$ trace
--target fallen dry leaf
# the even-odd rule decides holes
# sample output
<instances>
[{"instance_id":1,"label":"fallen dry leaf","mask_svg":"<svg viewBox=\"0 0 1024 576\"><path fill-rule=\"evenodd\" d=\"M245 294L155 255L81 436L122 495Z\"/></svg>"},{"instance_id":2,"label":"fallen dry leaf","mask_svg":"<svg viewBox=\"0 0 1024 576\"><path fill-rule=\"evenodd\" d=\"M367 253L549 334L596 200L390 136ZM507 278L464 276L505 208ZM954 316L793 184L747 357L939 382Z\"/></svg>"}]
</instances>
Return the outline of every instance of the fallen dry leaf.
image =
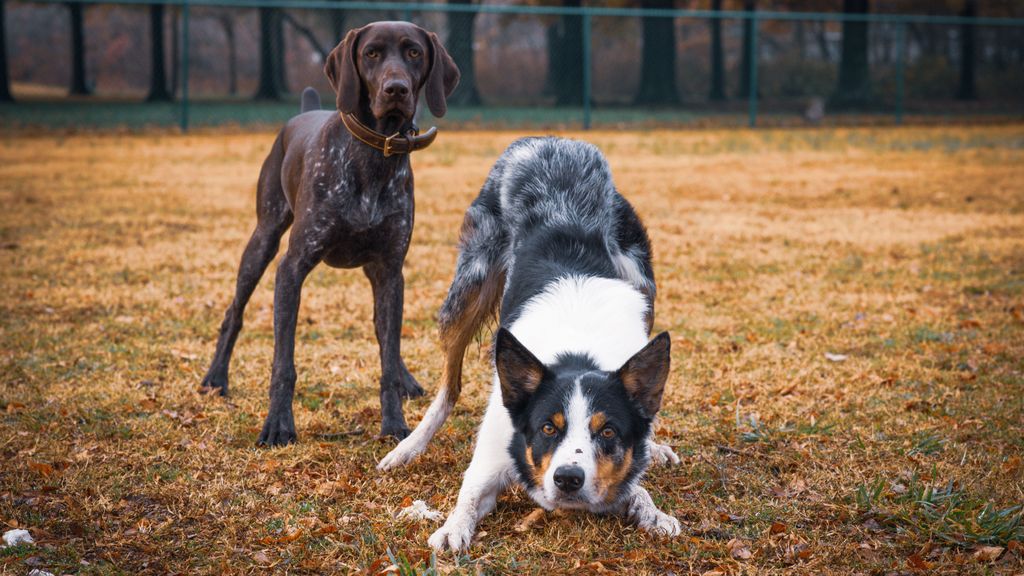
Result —
<instances>
[{"instance_id":1,"label":"fallen dry leaf","mask_svg":"<svg viewBox=\"0 0 1024 576\"><path fill-rule=\"evenodd\" d=\"M528 530L537 522L545 517L545 511L541 508L536 508L532 511L518 523L514 527L514 531L522 533Z\"/></svg>"},{"instance_id":2,"label":"fallen dry leaf","mask_svg":"<svg viewBox=\"0 0 1024 576\"><path fill-rule=\"evenodd\" d=\"M1002 555L1004 548L996 546L982 546L975 550L973 557L980 562L988 562L996 560Z\"/></svg>"},{"instance_id":3,"label":"fallen dry leaf","mask_svg":"<svg viewBox=\"0 0 1024 576\"><path fill-rule=\"evenodd\" d=\"M743 560L747 560L751 558L753 554L745 542L738 539L732 539L727 542L727 547L729 550L730 554L734 559Z\"/></svg>"},{"instance_id":4,"label":"fallen dry leaf","mask_svg":"<svg viewBox=\"0 0 1024 576\"><path fill-rule=\"evenodd\" d=\"M49 464L40 462L30 461L28 464L29 469L33 470L42 476L47 478L53 474L54 470L53 466Z\"/></svg>"},{"instance_id":5,"label":"fallen dry leaf","mask_svg":"<svg viewBox=\"0 0 1024 576\"><path fill-rule=\"evenodd\" d=\"M1003 471L1007 473L1015 473L1021 466L1022 461L1020 456L1013 456L1004 461L1002 465Z\"/></svg>"},{"instance_id":6,"label":"fallen dry leaf","mask_svg":"<svg viewBox=\"0 0 1024 576\"><path fill-rule=\"evenodd\" d=\"M931 564L922 558L919 554L916 553L911 555L907 558L907 564L912 568L916 570L928 570L931 568Z\"/></svg>"},{"instance_id":7,"label":"fallen dry leaf","mask_svg":"<svg viewBox=\"0 0 1024 576\"><path fill-rule=\"evenodd\" d=\"M769 529L769 535L775 535L780 534L786 532L788 528L786 524L779 522L773 522Z\"/></svg>"}]
</instances>

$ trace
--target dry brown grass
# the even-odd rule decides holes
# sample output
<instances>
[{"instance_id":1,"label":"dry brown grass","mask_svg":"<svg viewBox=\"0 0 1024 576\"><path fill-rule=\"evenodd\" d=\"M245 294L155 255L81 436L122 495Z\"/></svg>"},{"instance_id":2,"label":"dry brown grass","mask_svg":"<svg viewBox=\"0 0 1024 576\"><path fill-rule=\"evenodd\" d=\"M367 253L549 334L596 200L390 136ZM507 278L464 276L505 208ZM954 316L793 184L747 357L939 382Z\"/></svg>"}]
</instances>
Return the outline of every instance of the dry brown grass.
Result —
<instances>
[{"instance_id":1,"label":"dry brown grass","mask_svg":"<svg viewBox=\"0 0 1024 576\"><path fill-rule=\"evenodd\" d=\"M1024 571L1023 530L1014 514L992 515L1024 503L1024 126L1005 127L581 134L607 152L619 187L646 220L654 242L659 289L656 327L674 334L674 366L659 431L683 456L682 466L653 468L647 482L657 501L684 521L685 534L673 542L655 539L615 519L579 514L543 518L522 534L513 529L534 507L520 491L503 497L467 558L437 557L440 571L526 573L619 570L635 573L883 573L931 569L945 573L1012 573ZM0 143L0 261L3 298L0 322L0 523L29 528L40 544L0 551L0 573L24 574L34 564L54 572L112 573L378 572L391 564L387 551L422 572L431 560L424 541L435 525L393 519L406 498L423 498L444 512L453 505L485 399L488 367L485 344L471 346L463 400L451 421L417 464L382 475L373 466L392 444L378 439L377 363L368 283L359 272L318 268L305 285L297 350L299 376L296 415L301 444L276 451L253 447L264 412L272 344L272 273L251 302L231 372L232 395L227 401L196 394L254 217L253 185L272 134L251 135L15 137ZM403 348L409 367L432 393L441 371L433 316L450 281L461 214L513 133L450 132L416 158L418 220L409 256ZM981 543L1007 548L995 561L975 555ZM406 405L411 424L417 422L430 398ZM825 352L848 355L843 362L826 361Z\"/></svg>"}]
</instances>

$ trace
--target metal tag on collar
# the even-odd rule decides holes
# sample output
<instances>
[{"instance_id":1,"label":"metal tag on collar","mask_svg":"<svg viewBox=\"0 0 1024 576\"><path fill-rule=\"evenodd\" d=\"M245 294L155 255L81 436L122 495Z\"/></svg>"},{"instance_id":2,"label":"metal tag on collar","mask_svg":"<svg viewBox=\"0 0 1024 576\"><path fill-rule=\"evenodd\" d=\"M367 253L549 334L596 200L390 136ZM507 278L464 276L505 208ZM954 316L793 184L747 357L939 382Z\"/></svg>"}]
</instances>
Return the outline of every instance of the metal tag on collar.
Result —
<instances>
[{"instance_id":1,"label":"metal tag on collar","mask_svg":"<svg viewBox=\"0 0 1024 576\"><path fill-rule=\"evenodd\" d=\"M397 132L385 138L383 150L383 156L388 157L394 153L392 150L392 142L394 138L400 137L400 133Z\"/></svg>"}]
</instances>

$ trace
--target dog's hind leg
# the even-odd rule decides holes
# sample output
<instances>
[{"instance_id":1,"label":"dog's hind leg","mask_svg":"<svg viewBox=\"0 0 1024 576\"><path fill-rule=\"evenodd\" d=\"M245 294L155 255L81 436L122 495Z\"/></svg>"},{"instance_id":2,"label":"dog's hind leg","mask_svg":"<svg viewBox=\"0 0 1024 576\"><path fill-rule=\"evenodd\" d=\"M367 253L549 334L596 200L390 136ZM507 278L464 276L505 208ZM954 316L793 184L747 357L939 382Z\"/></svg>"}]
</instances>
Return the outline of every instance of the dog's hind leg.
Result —
<instances>
[{"instance_id":1,"label":"dog's hind leg","mask_svg":"<svg viewBox=\"0 0 1024 576\"><path fill-rule=\"evenodd\" d=\"M263 166L257 189L257 225L249 240L242 257L237 277L234 299L226 311L221 325L213 361L202 381L200 390L204 392L216 392L226 396L228 389L228 371L233 348L243 324L244 310L254 290L266 269L279 250L280 238L292 223L293 216L281 186L280 163L283 153L279 136Z\"/></svg>"},{"instance_id":2,"label":"dog's hind leg","mask_svg":"<svg viewBox=\"0 0 1024 576\"><path fill-rule=\"evenodd\" d=\"M495 313L503 290L505 274L500 258L502 240L492 214L475 205L466 214L460 242L460 253L453 282L438 317L440 338L446 358L441 388L416 429L380 461L377 469L386 470L406 464L424 451L427 445L449 416L460 395L463 360L465 351L482 324Z\"/></svg>"}]
</instances>

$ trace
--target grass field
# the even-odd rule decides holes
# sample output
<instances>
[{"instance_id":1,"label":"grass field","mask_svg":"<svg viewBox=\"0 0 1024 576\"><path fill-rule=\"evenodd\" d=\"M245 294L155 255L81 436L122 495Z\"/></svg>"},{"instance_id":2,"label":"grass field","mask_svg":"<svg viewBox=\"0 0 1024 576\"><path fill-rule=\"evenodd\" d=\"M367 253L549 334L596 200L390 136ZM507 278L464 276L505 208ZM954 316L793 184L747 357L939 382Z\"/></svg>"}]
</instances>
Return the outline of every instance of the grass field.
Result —
<instances>
[{"instance_id":1,"label":"grass field","mask_svg":"<svg viewBox=\"0 0 1024 576\"><path fill-rule=\"evenodd\" d=\"M253 186L273 134L17 136L0 141L0 456L0 524L28 529L38 542L0 550L0 574L25 574L34 566L57 574L422 572L517 573L885 574L890 573L1019 574L1024 564L1024 124L1001 127L586 133L609 157L619 187L651 229L659 287L656 326L673 334L673 368L658 432L684 459L681 466L652 468L646 483L657 502L684 522L684 534L671 542L653 538L615 519L582 514L550 515L516 529L534 508L518 489L502 498L467 556L431 555L424 542L437 523L397 520L395 512L417 498L446 513L453 505L487 393L489 332L470 348L465 393L455 415L419 462L395 473L379 474L373 467L394 443L378 439L378 370L368 283L360 272L317 268L306 283L297 342L297 445L271 451L253 446L266 408L272 342L272 272L251 301L232 368L229 399L203 397L196 392L232 291L237 262L254 221ZM447 132L416 158L417 222L407 265L403 356L432 396L441 374L434 317L452 274L460 217L513 132ZM406 404L410 424L418 421L430 397Z\"/></svg>"}]
</instances>

